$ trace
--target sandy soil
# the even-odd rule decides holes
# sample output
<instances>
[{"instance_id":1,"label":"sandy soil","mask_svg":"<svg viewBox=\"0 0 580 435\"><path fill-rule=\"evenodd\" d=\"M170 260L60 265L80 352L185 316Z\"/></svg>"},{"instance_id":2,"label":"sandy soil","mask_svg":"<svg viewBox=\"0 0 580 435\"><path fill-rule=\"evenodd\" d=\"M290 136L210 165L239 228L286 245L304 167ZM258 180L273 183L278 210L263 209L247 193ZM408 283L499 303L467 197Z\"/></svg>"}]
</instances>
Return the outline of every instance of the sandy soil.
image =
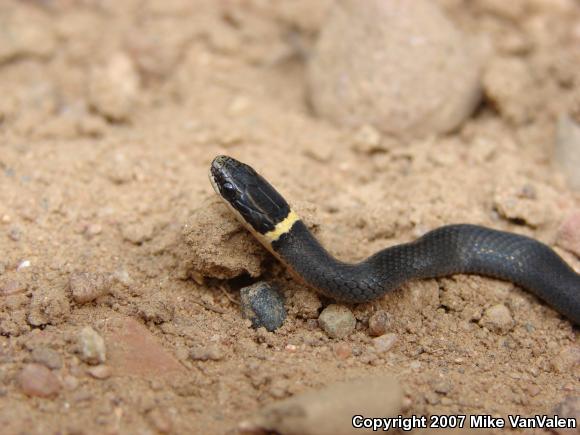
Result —
<instances>
[{"instance_id":1,"label":"sandy soil","mask_svg":"<svg viewBox=\"0 0 580 435\"><path fill-rule=\"evenodd\" d=\"M457 132L440 137L402 142L365 129L343 129L314 116L307 102L305 65L331 2L241 0L237 1L34 0L1 2L0 13L0 424L3 434L90 433L235 433L237 423L269 403L333 382L373 374L396 374L405 392L405 414L548 414L569 397L580 395L577 333L569 322L532 296L511 284L475 276L459 276L411 283L377 301L352 308L357 320L356 331L343 340L329 338L317 325L318 312L329 303L295 281L237 223L215 195L206 177L213 156L225 153L251 164L276 185L330 251L345 260L356 260L446 223L469 222L529 235L554 246L561 220L580 205L580 195L569 189L562 174L551 163L557 115L580 113L580 6L568 0L441 2L449 16L487 51L486 98L477 111ZM257 278L277 280L285 294L288 319L276 333L252 329L240 313L238 289ZM389 332L397 335L397 344L385 353L375 349L368 331L368 318L379 309L389 313ZM104 340L106 358L83 353L82 330L89 325ZM507 307L512 322L497 328L484 318L489 308L500 304ZM506 56L530 74L525 80L502 73ZM572 253L555 247L578 271L580 260Z\"/></svg>"}]
</instances>

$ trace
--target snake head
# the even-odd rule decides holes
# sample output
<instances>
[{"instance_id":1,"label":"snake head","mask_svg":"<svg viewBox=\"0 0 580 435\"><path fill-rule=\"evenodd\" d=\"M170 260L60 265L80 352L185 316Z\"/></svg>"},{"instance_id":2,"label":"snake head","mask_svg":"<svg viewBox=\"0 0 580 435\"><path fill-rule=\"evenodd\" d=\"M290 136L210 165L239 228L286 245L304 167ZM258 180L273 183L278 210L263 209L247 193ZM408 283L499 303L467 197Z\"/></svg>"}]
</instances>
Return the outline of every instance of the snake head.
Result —
<instances>
[{"instance_id":1,"label":"snake head","mask_svg":"<svg viewBox=\"0 0 580 435\"><path fill-rule=\"evenodd\" d=\"M221 155L216 157L211 164L209 176L212 185L220 197L234 210L237 217L243 224L251 226L255 231L262 235L273 230L278 223L288 216L290 212L290 207L279 193L260 175L251 167L228 156Z\"/></svg>"}]
</instances>

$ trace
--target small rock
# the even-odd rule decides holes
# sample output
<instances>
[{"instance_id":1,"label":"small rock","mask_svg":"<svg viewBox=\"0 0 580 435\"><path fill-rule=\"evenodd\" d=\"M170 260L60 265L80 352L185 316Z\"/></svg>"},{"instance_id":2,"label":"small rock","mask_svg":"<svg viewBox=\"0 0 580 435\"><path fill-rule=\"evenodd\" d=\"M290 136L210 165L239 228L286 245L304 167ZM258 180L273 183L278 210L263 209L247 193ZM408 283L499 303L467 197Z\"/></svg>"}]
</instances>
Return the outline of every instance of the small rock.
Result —
<instances>
[{"instance_id":1,"label":"small rock","mask_svg":"<svg viewBox=\"0 0 580 435\"><path fill-rule=\"evenodd\" d=\"M89 91L89 101L93 109L105 117L114 121L125 121L129 119L136 102L140 85L139 81L139 77L131 59L123 53L118 53L111 57L107 64L92 71L90 76L88 85Z\"/></svg>"},{"instance_id":2,"label":"small rock","mask_svg":"<svg viewBox=\"0 0 580 435\"><path fill-rule=\"evenodd\" d=\"M79 304L83 304L92 301L109 292L110 279L103 274L86 272L76 272L71 274L69 280L69 284L72 294L73 300Z\"/></svg>"},{"instance_id":3,"label":"small rock","mask_svg":"<svg viewBox=\"0 0 580 435\"><path fill-rule=\"evenodd\" d=\"M209 360L216 361L222 360L224 357L223 352L215 345L208 345L210 346L202 347L198 346L194 347L190 350L189 356L192 360L201 361L205 361Z\"/></svg>"},{"instance_id":4,"label":"small rock","mask_svg":"<svg viewBox=\"0 0 580 435\"><path fill-rule=\"evenodd\" d=\"M356 324L356 320L351 310L344 306L343 305L331 304L323 310L318 319L320 325L325 332L332 338L343 338L345 337L354 331Z\"/></svg>"},{"instance_id":5,"label":"small rock","mask_svg":"<svg viewBox=\"0 0 580 435\"><path fill-rule=\"evenodd\" d=\"M369 334L376 337L380 336L386 333L390 325L390 320L388 315L386 311L382 310L379 310L373 313L369 319Z\"/></svg>"},{"instance_id":6,"label":"small rock","mask_svg":"<svg viewBox=\"0 0 580 435\"><path fill-rule=\"evenodd\" d=\"M555 371L559 373L572 373L574 370L574 368L580 365L580 346L576 345L568 345L561 350L558 355L551 360L551 364Z\"/></svg>"},{"instance_id":7,"label":"small rock","mask_svg":"<svg viewBox=\"0 0 580 435\"><path fill-rule=\"evenodd\" d=\"M338 358L343 360L349 358L352 354L352 347L347 343L343 342L339 342L334 345L333 349L335 354Z\"/></svg>"},{"instance_id":8,"label":"small rock","mask_svg":"<svg viewBox=\"0 0 580 435\"><path fill-rule=\"evenodd\" d=\"M242 288L240 291L242 313L244 317L251 320L253 328L265 327L270 332L274 331L282 325L286 317L286 312L283 298L276 288L264 282L259 282L251 286Z\"/></svg>"},{"instance_id":9,"label":"small rock","mask_svg":"<svg viewBox=\"0 0 580 435\"><path fill-rule=\"evenodd\" d=\"M557 245L573 253L580 258L580 209L578 209L569 214L563 221L558 230L556 241Z\"/></svg>"},{"instance_id":10,"label":"small rock","mask_svg":"<svg viewBox=\"0 0 580 435\"><path fill-rule=\"evenodd\" d=\"M35 364L27 364L18 375L18 382L24 394L29 396L44 397L46 398L58 395L61 388L60 382L54 373L43 365Z\"/></svg>"},{"instance_id":11,"label":"small rock","mask_svg":"<svg viewBox=\"0 0 580 435\"><path fill-rule=\"evenodd\" d=\"M554 159L564 173L570 187L575 190L580 190L580 171L577 169L580 168L580 124L576 123L567 115L561 115L558 121L557 127L555 152Z\"/></svg>"},{"instance_id":12,"label":"small rock","mask_svg":"<svg viewBox=\"0 0 580 435\"><path fill-rule=\"evenodd\" d=\"M51 369L60 369L62 366L62 360L59 353L56 351L47 347L34 348L31 354L31 359L35 362L43 365Z\"/></svg>"},{"instance_id":13,"label":"small rock","mask_svg":"<svg viewBox=\"0 0 580 435\"><path fill-rule=\"evenodd\" d=\"M373 344L376 351L380 353L385 353L389 351L395 345L398 340L398 335L393 333L389 333L382 335L373 339Z\"/></svg>"},{"instance_id":14,"label":"small rock","mask_svg":"<svg viewBox=\"0 0 580 435\"><path fill-rule=\"evenodd\" d=\"M479 323L480 325L485 327L492 331L500 333L506 333L513 327L514 323L511 313L505 305L501 304L497 304L487 309Z\"/></svg>"},{"instance_id":15,"label":"small rock","mask_svg":"<svg viewBox=\"0 0 580 435\"><path fill-rule=\"evenodd\" d=\"M94 329L89 326L82 329L78 337L78 342L81 359L89 364L98 364L106 362L106 354L105 343L103 339Z\"/></svg>"},{"instance_id":16,"label":"small rock","mask_svg":"<svg viewBox=\"0 0 580 435\"><path fill-rule=\"evenodd\" d=\"M93 377L101 380L109 378L112 374L112 371L110 367L106 365L99 365L91 367L90 366L87 370L87 374L88 373Z\"/></svg>"}]
</instances>

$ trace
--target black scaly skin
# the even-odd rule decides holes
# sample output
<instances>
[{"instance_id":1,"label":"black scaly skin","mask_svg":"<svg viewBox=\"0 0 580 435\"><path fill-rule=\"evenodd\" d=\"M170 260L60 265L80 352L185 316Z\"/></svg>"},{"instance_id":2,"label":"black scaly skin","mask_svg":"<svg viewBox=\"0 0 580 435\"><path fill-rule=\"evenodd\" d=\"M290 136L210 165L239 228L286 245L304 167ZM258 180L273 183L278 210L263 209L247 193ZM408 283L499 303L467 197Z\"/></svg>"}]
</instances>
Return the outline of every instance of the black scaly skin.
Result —
<instances>
[{"instance_id":1,"label":"black scaly skin","mask_svg":"<svg viewBox=\"0 0 580 435\"><path fill-rule=\"evenodd\" d=\"M325 250L301 221L297 221L291 230L272 243L272 247L282 260L305 280L310 285L324 294L337 300L353 303L367 302L399 287L408 280L441 277L461 273L482 275L510 281L528 290L570 319L574 324L580 324L580 276L549 247L528 237L478 226L465 224L443 226L428 233L413 242L387 248L356 264L350 264L338 261Z\"/></svg>"},{"instance_id":2,"label":"black scaly skin","mask_svg":"<svg viewBox=\"0 0 580 435\"><path fill-rule=\"evenodd\" d=\"M367 302L399 287L405 282L413 279L441 277L459 273L478 274L510 281L532 292L576 324L580 324L580 276L548 246L528 237L478 226L465 224L440 227L412 242L387 248L356 264L349 264L338 261L323 248L300 220L296 221L291 229L270 244L266 235L287 218L291 209L279 192L251 167L228 156L218 156L213 160L210 170L210 179L215 190L234 211L239 219L269 248L277 254L283 262L315 289L337 300L354 303Z\"/></svg>"}]
</instances>

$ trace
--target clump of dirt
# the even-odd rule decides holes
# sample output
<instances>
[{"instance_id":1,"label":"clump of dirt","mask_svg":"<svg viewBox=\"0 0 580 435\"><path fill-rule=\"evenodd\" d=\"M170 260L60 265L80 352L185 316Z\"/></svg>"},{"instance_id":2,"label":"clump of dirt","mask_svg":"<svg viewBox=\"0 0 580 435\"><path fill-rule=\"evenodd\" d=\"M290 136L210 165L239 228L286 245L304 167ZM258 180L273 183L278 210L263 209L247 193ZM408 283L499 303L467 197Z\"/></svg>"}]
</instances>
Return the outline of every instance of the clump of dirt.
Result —
<instances>
[{"instance_id":1,"label":"clump of dirt","mask_svg":"<svg viewBox=\"0 0 580 435\"><path fill-rule=\"evenodd\" d=\"M443 224L469 222L528 235L553 246L576 270L580 270L577 247L579 196L552 162L558 117L578 120L580 37L578 4L571 0L439 2L453 23L485 50L482 105L454 134L402 142L369 125L354 129L332 125L314 116L307 103L306 67L333 1L264 2L259 0L139 1L32 0L0 4L0 360L0 423L3 433L229 433L262 407L341 380L383 375L395 376L403 389L405 414L542 415L561 410L576 416L579 372L577 334L570 323L530 294L508 283L476 276L459 276L414 282L374 302L348 307L355 319L354 329L342 339L330 338L317 323L320 312L331 303L297 281L264 250L216 198L206 174L216 154L229 154L251 165L280 190L328 250L345 261L360 260L382 248L407 241ZM285 297L287 319L275 333L253 328L240 312L238 289L260 278L275 281ZM79 350L79 334L88 326L103 340L105 358L90 364Z\"/></svg>"}]
</instances>

